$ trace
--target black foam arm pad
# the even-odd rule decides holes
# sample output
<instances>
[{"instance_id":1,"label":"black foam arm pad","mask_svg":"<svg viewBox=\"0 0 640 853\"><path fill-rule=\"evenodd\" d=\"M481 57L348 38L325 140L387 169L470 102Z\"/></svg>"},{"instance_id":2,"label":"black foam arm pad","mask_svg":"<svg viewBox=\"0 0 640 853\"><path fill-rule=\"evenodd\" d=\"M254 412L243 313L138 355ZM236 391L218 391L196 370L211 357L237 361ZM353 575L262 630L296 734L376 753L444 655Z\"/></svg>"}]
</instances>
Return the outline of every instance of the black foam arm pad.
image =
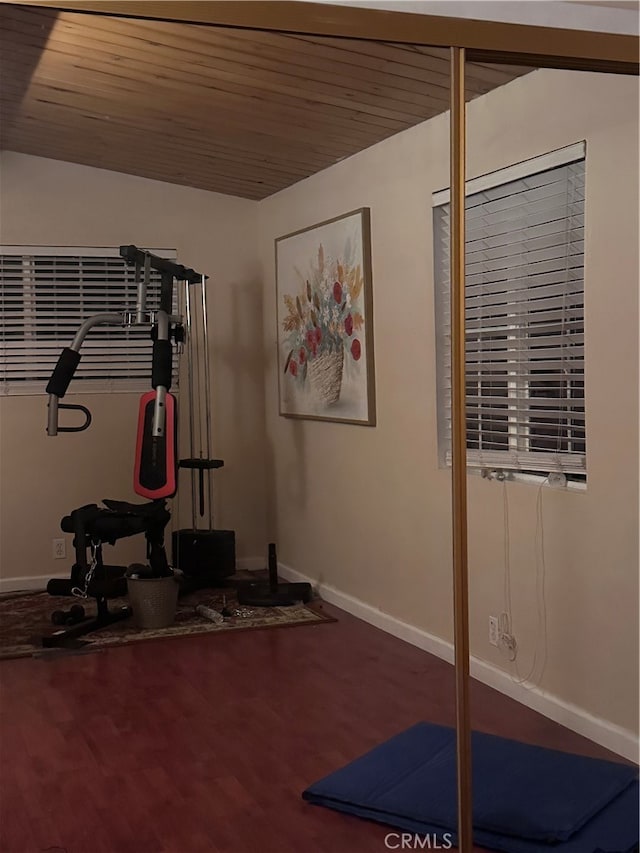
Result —
<instances>
[{"instance_id":1,"label":"black foam arm pad","mask_svg":"<svg viewBox=\"0 0 640 853\"><path fill-rule=\"evenodd\" d=\"M164 340L155 340L153 344L152 369L152 387L154 389L160 385L169 390L171 386L172 372L172 351L171 342Z\"/></svg>"},{"instance_id":2,"label":"black foam arm pad","mask_svg":"<svg viewBox=\"0 0 640 853\"><path fill-rule=\"evenodd\" d=\"M81 358L80 354L76 351L66 347L61 353L52 375L46 387L46 393L55 395L60 398L64 397L70 383Z\"/></svg>"},{"instance_id":3,"label":"black foam arm pad","mask_svg":"<svg viewBox=\"0 0 640 853\"><path fill-rule=\"evenodd\" d=\"M67 596L72 595L72 591L74 584L70 579L50 579L47 585L47 592L53 596Z\"/></svg>"}]
</instances>

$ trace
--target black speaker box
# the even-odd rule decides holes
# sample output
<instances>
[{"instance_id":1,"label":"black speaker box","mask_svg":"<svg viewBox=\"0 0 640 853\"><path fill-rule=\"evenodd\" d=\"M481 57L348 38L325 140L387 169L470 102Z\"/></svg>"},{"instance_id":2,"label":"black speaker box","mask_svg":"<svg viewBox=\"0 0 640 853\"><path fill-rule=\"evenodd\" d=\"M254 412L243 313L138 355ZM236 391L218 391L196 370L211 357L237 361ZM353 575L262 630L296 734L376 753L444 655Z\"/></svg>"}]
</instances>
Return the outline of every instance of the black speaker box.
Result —
<instances>
[{"instance_id":1,"label":"black speaker box","mask_svg":"<svg viewBox=\"0 0 640 853\"><path fill-rule=\"evenodd\" d=\"M204 581L222 579L234 574L236 569L235 542L235 532L231 530L211 530L211 531L187 529L172 532L172 565L189 577L197 578Z\"/></svg>"}]
</instances>

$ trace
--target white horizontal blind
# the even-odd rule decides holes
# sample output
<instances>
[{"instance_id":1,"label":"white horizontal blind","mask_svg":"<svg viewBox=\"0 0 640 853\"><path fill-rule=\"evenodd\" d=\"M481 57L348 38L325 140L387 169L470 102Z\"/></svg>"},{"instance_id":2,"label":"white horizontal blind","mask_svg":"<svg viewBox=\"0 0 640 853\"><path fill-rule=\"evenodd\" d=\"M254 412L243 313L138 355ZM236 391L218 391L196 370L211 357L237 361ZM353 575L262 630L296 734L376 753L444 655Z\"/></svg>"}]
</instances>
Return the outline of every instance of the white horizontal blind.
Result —
<instances>
[{"instance_id":1,"label":"white horizontal blind","mask_svg":"<svg viewBox=\"0 0 640 853\"><path fill-rule=\"evenodd\" d=\"M137 291L134 267L127 266L116 248L64 248L6 247L0 249L0 394L43 393L62 349L70 345L79 327L88 316L103 312L121 313L135 310ZM81 348L82 357L69 392L128 390L141 391L150 389L152 343L148 327L96 326L90 331ZM159 308L160 275L152 270L147 296L148 310ZM153 249L153 253L169 259L175 258L175 250Z\"/></svg>"},{"instance_id":2,"label":"white horizontal blind","mask_svg":"<svg viewBox=\"0 0 640 853\"><path fill-rule=\"evenodd\" d=\"M468 464L517 470L585 474L586 452L584 384L584 150L577 159L572 145L572 161L541 170L542 161L530 161L529 173L510 181L498 183L466 196L466 415ZM449 203L434 208L436 306L438 329L438 399L441 460L450 463L451 409Z\"/></svg>"}]
</instances>

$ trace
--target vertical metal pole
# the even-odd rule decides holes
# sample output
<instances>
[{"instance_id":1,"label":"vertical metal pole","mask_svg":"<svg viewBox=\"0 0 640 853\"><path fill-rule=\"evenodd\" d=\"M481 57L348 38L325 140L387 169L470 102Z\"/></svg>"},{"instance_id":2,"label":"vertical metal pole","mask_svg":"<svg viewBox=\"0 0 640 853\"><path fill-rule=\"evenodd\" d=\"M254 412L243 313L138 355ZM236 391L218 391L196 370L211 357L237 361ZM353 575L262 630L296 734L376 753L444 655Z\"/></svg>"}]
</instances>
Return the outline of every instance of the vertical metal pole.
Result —
<instances>
[{"instance_id":1,"label":"vertical metal pole","mask_svg":"<svg viewBox=\"0 0 640 853\"><path fill-rule=\"evenodd\" d=\"M190 458L194 457L195 442L194 431L194 388L193 375L195 358L194 354L193 341L195 332L191 308L191 293L189 283L185 283L185 296L187 347L187 361L189 404L188 413L189 417L189 452ZM196 530L196 494L195 471L192 467L190 471L191 483L191 498L192 530Z\"/></svg>"},{"instance_id":2,"label":"vertical metal pole","mask_svg":"<svg viewBox=\"0 0 640 853\"><path fill-rule=\"evenodd\" d=\"M206 426L205 443L206 459L211 460L211 417L210 412L211 408L210 357L208 327L206 283L206 276L203 274L201 284L201 301L203 322L204 372L204 402ZM207 495L209 530L213 530L213 478L212 469L208 468L206 472L208 491Z\"/></svg>"},{"instance_id":3,"label":"vertical metal pole","mask_svg":"<svg viewBox=\"0 0 640 853\"><path fill-rule=\"evenodd\" d=\"M141 279L138 280L137 287L136 323L141 325L146 323L147 295L147 291L150 280L150 255L145 253L144 271ZM139 275L139 267L136 263L136 275Z\"/></svg>"},{"instance_id":4,"label":"vertical metal pole","mask_svg":"<svg viewBox=\"0 0 640 853\"><path fill-rule=\"evenodd\" d=\"M182 355L184 354L184 344L177 344L177 351L178 358L177 373L178 399L178 413L176 419L176 444L178 457L177 480L177 490L172 502L170 525L171 534L173 567L179 566L180 536L175 537L175 544L173 534L181 528L180 485L180 468L179 461L183 454L182 447L182 401L185 395L180 393L183 377ZM183 287L187 284L178 280L176 284L177 290L176 308L178 317L183 318L185 313Z\"/></svg>"},{"instance_id":5,"label":"vertical metal pole","mask_svg":"<svg viewBox=\"0 0 640 853\"><path fill-rule=\"evenodd\" d=\"M463 48L451 47L450 171L451 201L451 276L452 430L452 504L453 526L454 617L457 749L458 814L458 848L461 853L471 853L473 846L473 833L469 691L469 650L466 455L465 381L465 151L466 136L465 113L465 52Z\"/></svg>"},{"instance_id":6,"label":"vertical metal pole","mask_svg":"<svg viewBox=\"0 0 640 853\"><path fill-rule=\"evenodd\" d=\"M193 321L194 335L197 330L197 337L193 337L194 351L194 359L193 363L195 386L195 397L194 402L197 406L197 432L198 458L203 459L203 433L204 429L202 411L202 387L203 389L201 356L202 338L199 331L198 314L202 312L197 310L197 304L194 298L193 307Z\"/></svg>"}]
</instances>

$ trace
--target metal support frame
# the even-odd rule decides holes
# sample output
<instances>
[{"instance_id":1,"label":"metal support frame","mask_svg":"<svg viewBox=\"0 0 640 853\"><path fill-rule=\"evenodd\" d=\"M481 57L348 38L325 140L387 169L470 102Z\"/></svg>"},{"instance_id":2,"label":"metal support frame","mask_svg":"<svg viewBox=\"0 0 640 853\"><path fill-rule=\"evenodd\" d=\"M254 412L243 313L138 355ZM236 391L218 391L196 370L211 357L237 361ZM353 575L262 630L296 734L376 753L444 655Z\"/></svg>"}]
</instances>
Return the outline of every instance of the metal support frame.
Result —
<instances>
[{"instance_id":1,"label":"metal support frame","mask_svg":"<svg viewBox=\"0 0 640 853\"><path fill-rule=\"evenodd\" d=\"M0 0L18 5L51 8L72 12L169 21L212 26L306 34L448 48L453 44L467 49L467 61L531 65L535 67L551 67L614 73L635 74L639 72L637 38L632 35L607 33L412 13L362 7L356 4L348 6L318 2L292 2L288 0L243 0L239 3L223 0L71 0Z\"/></svg>"},{"instance_id":2,"label":"metal support frame","mask_svg":"<svg viewBox=\"0 0 640 853\"><path fill-rule=\"evenodd\" d=\"M467 548L466 433L465 404L465 193L466 159L465 84L465 48L450 47L451 72L450 91L450 145L451 227L450 231L451 249L450 285L451 293L452 481L453 555L454 623L457 749L458 815L458 847L461 853L471 853L473 845L472 813L471 752L469 695L468 558Z\"/></svg>"},{"instance_id":3,"label":"metal support frame","mask_svg":"<svg viewBox=\"0 0 640 853\"><path fill-rule=\"evenodd\" d=\"M180 459L180 467L191 470L192 520L192 530L198 530L198 514L203 517L206 503L208 519L208 531L214 530L212 470L223 467L223 461L211 459L211 378L207 296L207 277L203 275L199 282L200 287L199 300L195 293L195 288L188 285L185 290L185 306L187 326L186 343L189 398L189 459ZM207 480L205 493L204 476Z\"/></svg>"}]
</instances>

